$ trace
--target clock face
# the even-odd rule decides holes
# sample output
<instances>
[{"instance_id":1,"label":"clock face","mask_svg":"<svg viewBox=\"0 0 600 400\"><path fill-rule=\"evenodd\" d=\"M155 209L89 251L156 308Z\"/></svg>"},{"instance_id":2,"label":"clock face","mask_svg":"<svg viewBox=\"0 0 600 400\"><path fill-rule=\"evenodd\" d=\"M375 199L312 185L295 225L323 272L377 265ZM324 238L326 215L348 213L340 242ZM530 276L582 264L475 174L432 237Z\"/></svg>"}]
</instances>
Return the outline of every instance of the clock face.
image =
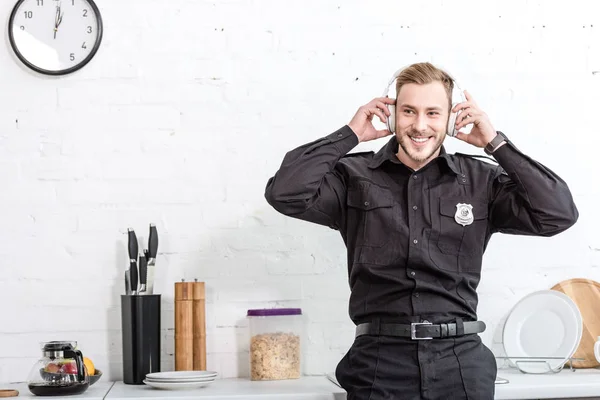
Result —
<instances>
[{"instance_id":1,"label":"clock face","mask_svg":"<svg viewBox=\"0 0 600 400\"><path fill-rule=\"evenodd\" d=\"M102 22L99 10L92 0L19 0L14 8L9 21L9 39L17 57L30 68L41 73L51 75L61 75L73 72L88 63L95 54L100 44L102 36Z\"/></svg>"}]
</instances>

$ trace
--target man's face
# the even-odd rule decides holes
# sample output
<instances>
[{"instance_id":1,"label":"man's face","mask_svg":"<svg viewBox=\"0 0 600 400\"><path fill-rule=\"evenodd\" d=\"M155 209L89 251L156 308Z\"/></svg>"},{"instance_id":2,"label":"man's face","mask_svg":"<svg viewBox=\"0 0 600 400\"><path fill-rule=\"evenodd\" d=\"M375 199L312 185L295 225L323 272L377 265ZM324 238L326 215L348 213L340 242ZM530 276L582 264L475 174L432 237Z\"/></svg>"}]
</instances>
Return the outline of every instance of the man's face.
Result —
<instances>
[{"instance_id":1,"label":"man's face","mask_svg":"<svg viewBox=\"0 0 600 400\"><path fill-rule=\"evenodd\" d=\"M413 163L412 167L421 167L438 155L441 146L445 138L449 112L448 96L442 83L438 81L422 85L412 83L403 85L397 96L396 109L396 136L400 146L399 153L404 152Z\"/></svg>"}]
</instances>

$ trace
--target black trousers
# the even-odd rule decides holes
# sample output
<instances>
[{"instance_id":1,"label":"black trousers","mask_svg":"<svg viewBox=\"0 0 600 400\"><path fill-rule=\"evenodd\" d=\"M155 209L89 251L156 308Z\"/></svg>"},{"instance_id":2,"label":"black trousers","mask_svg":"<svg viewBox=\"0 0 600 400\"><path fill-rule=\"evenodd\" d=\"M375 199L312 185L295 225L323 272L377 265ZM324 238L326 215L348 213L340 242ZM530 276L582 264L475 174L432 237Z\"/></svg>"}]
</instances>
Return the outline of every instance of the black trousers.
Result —
<instances>
[{"instance_id":1,"label":"black trousers","mask_svg":"<svg viewBox=\"0 0 600 400\"><path fill-rule=\"evenodd\" d=\"M473 334L452 338L414 341L408 338L364 335L358 337L336 368L336 377L341 386L348 392L347 400L439 400L493 400L495 391L495 382L497 366L493 353L482 342L478 335Z\"/></svg>"}]
</instances>

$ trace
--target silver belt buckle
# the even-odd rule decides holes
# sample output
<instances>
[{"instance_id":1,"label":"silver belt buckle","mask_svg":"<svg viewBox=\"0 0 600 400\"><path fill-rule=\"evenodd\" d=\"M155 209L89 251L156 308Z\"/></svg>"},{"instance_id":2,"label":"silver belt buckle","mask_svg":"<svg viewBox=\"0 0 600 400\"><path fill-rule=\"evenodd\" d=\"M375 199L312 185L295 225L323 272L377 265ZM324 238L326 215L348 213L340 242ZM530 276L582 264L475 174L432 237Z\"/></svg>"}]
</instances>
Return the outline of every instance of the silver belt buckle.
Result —
<instances>
[{"instance_id":1,"label":"silver belt buckle","mask_svg":"<svg viewBox=\"0 0 600 400\"><path fill-rule=\"evenodd\" d=\"M419 325L432 325L432 323L428 321L423 321L425 322L415 323L411 323L411 339L414 340L429 340L434 339L431 337L416 337L416 326Z\"/></svg>"}]
</instances>

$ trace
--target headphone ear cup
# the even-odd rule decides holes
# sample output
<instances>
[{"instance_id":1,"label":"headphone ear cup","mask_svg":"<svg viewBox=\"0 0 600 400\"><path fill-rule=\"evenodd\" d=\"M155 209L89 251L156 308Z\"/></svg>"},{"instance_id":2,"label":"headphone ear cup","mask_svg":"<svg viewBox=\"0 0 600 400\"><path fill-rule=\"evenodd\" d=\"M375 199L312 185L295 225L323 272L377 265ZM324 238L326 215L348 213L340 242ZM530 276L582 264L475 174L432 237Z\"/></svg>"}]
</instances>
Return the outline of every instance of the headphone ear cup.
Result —
<instances>
[{"instance_id":1,"label":"headphone ear cup","mask_svg":"<svg viewBox=\"0 0 600 400\"><path fill-rule=\"evenodd\" d=\"M465 97L462 90L454 79L453 80L454 84L452 94L452 99L451 101L452 105L451 110L458 104L466 101ZM447 135L454 137L457 137L458 131L455 126L458 118L458 112L451 112L448 122L447 131Z\"/></svg>"},{"instance_id":2,"label":"headphone ear cup","mask_svg":"<svg viewBox=\"0 0 600 400\"><path fill-rule=\"evenodd\" d=\"M387 107L390 112L390 115L387 120L387 125L388 129L391 133L395 133L395 105L389 105L388 103Z\"/></svg>"},{"instance_id":3,"label":"headphone ear cup","mask_svg":"<svg viewBox=\"0 0 600 400\"><path fill-rule=\"evenodd\" d=\"M457 117L457 113L453 112L451 112L448 122L447 131L447 135L454 137L456 136L457 132L455 125ZM451 106L454 107L454 106L455 105Z\"/></svg>"}]
</instances>

